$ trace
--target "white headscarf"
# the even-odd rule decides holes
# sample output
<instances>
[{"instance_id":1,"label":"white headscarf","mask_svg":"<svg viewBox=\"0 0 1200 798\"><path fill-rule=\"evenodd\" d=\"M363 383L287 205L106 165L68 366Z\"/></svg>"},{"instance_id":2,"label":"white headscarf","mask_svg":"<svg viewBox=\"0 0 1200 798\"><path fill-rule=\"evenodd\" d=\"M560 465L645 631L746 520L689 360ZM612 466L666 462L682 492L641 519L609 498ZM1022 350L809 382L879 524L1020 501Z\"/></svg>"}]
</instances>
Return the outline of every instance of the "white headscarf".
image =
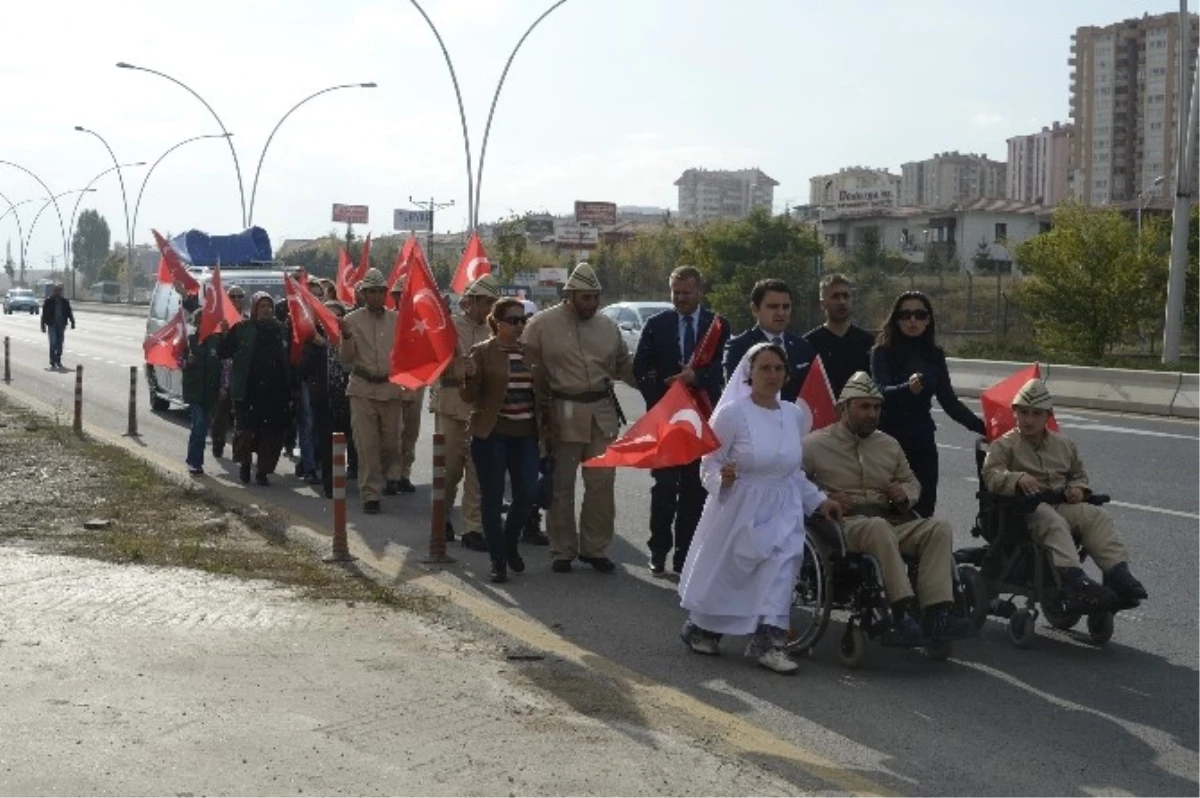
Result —
<instances>
[{"instance_id":1,"label":"white headscarf","mask_svg":"<svg viewBox=\"0 0 1200 798\"><path fill-rule=\"evenodd\" d=\"M751 346L744 355L728 381L723 392L712 412L714 416L725 405L749 399L752 393L750 382L750 368L753 357L761 350L775 346L771 342L765 341ZM804 403L798 403L802 411L801 434L804 435L811 431L812 423L811 413ZM777 392L776 400L781 401L781 395Z\"/></svg>"}]
</instances>

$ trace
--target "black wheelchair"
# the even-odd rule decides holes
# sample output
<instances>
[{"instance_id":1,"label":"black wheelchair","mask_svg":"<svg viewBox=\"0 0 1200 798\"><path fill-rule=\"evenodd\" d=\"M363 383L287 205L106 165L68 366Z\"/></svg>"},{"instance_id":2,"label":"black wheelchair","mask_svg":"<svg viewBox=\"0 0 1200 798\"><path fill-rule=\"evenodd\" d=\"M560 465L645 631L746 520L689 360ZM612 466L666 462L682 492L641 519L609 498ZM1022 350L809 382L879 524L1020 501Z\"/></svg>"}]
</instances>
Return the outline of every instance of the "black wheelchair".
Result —
<instances>
[{"instance_id":1,"label":"black wheelchair","mask_svg":"<svg viewBox=\"0 0 1200 798\"><path fill-rule=\"evenodd\" d=\"M1048 554L1032 537L1025 518L1042 502L1063 502L1062 493L1053 491L1025 496L1002 496L987 491L983 485L982 468L987 452L987 442L979 438L974 446L979 488L977 495L979 509L971 535L984 541L986 545L956 550L954 555L970 599L972 621L979 630L990 616L1007 619L1010 639L1016 647L1027 648L1036 638L1035 623L1040 613L1052 628L1063 631L1074 628L1084 615L1065 604L1061 579ZM1108 642L1114 631L1114 608L1087 613L1087 632L1092 643L1099 646ZM1099 507L1111 500L1107 495L1092 494L1086 501ZM1080 564L1086 559L1087 553L1079 548ZM1024 598L1023 606L1016 606L1019 598Z\"/></svg>"},{"instance_id":2,"label":"black wheelchair","mask_svg":"<svg viewBox=\"0 0 1200 798\"><path fill-rule=\"evenodd\" d=\"M869 554L848 551L842 528L817 516L806 520L807 543L802 565L794 588L789 635L786 647L793 655L810 654L824 634L834 611L848 615L838 646L839 659L847 668L859 668L865 655L867 639L881 638L893 627L893 612L884 590L881 568L877 559ZM958 566L952 568L954 606L951 611L960 617L969 618L973 610L966 586L960 577ZM953 654L953 642L947 640L900 646L885 640L884 645L923 649L929 658L940 662ZM916 587L918 563L915 558L904 556L910 582Z\"/></svg>"}]
</instances>

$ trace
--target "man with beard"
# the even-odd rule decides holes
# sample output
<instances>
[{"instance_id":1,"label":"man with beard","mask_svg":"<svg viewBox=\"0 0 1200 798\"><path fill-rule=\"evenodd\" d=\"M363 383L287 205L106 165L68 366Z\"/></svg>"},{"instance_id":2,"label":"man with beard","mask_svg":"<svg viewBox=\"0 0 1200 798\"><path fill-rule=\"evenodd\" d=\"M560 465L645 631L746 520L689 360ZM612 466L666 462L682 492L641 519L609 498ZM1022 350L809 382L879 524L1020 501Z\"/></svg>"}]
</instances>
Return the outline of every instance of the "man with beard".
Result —
<instances>
[{"instance_id":1,"label":"man with beard","mask_svg":"<svg viewBox=\"0 0 1200 798\"><path fill-rule=\"evenodd\" d=\"M804 337L820 356L834 396L838 396L852 374L859 371L870 372L870 353L875 341L875 336L851 322L852 310L851 282L844 275L835 273L824 277L820 284L820 304L825 317L824 324L806 333Z\"/></svg>"},{"instance_id":2,"label":"man with beard","mask_svg":"<svg viewBox=\"0 0 1200 798\"><path fill-rule=\"evenodd\" d=\"M902 645L918 645L965 636L972 631L969 620L949 614L953 603L952 578L952 529L944 520L914 518L910 510L920 494L920 487L896 439L877 430L882 404L882 394L866 372L857 372L848 380L839 397L840 421L805 437L802 448L805 471L813 482L843 509L845 538L849 551L870 554L879 562L885 592L893 608L894 626L884 641ZM919 557L917 596L920 602L919 622L912 587L902 553Z\"/></svg>"}]
</instances>

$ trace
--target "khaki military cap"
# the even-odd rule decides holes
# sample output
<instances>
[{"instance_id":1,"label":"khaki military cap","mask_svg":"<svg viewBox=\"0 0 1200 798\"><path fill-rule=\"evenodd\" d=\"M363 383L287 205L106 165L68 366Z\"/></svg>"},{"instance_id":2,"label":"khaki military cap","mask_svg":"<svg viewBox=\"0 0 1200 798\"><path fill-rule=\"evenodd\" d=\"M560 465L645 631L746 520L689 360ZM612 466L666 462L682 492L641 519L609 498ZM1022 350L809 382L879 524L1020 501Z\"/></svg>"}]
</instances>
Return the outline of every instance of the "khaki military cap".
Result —
<instances>
[{"instance_id":1,"label":"khaki military cap","mask_svg":"<svg viewBox=\"0 0 1200 798\"><path fill-rule=\"evenodd\" d=\"M476 296L493 298L498 299L500 296L499 284L496 278L490 274L485 274L473 282L464 292L464 297Z\"/></svg>"},{"instance_id":2,"label":"khaki military cap","mask_svg":"<svg viewBox=\"0 0 1200 798\"><path fill-rule=\"evenodd\" d=\"M1012 403L1014 407L1018 406L1048 411L1053 411L1053 405L1051 396L1045 384L1041 379L1033 378L1026 382L1014 397Z\"/></svg>"},{"instance_id":3,"label":"khaki military cap","mask_svg":"<svg viewBox=\"0 0 1200 798\"><path fill-rule=\"evenodd\" d=\"M858 371L852 375L843 388L838 399L839 404L855 398L865 398L882 399L882 394L870 375L863 371Z\"/></svg>"},{"instance_id":4,"label":"khaki military cap","mask_svg":"<svg viewBox=\"0 0 1200 798\"><path fill-rule=\"evenodd\" d=\"M371 267L366 273L358 287L363 291L374 288L387 288L387 283L385 278L381 272L377 269Z\"/></svg>"},{"instance_id":5,"label":"khaki military cap","mask_svg":"<svg viewBox=\"0 0 1200 798\"><path fill-rule=\"evenodd\" d=\"M602 290L600 283L592 267L587 262L579 262L564 286L564 291L575 291L598 292Z\"/></svg>"}]
</instances>

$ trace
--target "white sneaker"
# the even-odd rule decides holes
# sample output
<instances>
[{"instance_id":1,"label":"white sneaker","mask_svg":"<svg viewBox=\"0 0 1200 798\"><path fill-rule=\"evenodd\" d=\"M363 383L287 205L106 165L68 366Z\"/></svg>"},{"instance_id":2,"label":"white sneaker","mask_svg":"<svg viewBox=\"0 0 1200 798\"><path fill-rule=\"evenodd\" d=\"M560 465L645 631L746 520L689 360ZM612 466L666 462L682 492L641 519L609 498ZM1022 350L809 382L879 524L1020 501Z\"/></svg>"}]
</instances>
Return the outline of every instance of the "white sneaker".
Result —
<instances>
[{"instance_id":1,"label":"white sneaker","mask_svg":"<svg viewBox=\"0 0 1200 798\"><path fill-rule=\"evenodd\" d=\"M785 674L789 674L793 673L799 669L799 665L790 658L782 649L776 648L772 648L757 658L758 664L777 673Z\"/></svg>"}]
</instances>

